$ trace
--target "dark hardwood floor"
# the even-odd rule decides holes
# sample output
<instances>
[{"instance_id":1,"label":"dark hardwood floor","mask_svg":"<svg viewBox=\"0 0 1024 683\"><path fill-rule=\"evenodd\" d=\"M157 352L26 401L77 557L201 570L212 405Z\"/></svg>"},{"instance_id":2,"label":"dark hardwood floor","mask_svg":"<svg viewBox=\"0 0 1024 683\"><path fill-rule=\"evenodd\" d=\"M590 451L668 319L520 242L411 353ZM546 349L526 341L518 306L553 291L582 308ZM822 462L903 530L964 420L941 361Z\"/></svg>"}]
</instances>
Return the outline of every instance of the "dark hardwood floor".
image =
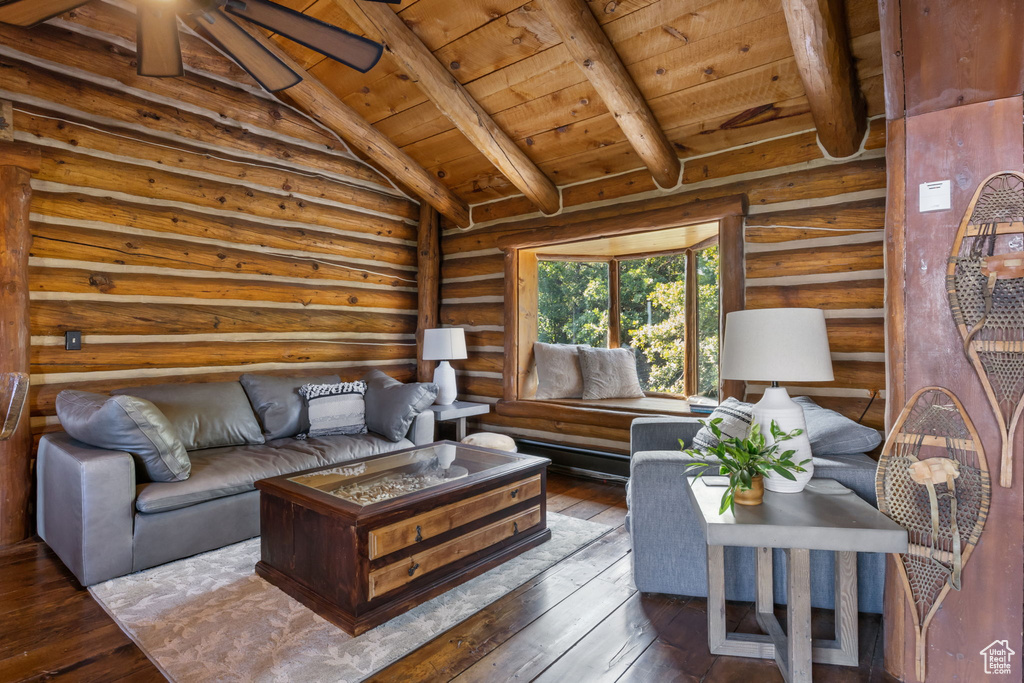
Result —
<instances>
[{"instance_id":1,"label":"dark hardwood floor","mask_svg":"<svg viewBox=\"0 0 1024 683\"><path fill-rule=\"evenodd\" d=\"M615 529L373 677L372 681L440 681L651 682L757 683L783 680L772 662L710 655L707 650L705 600L694 598L639 594L631 583L629 538L624 529L625 501L623 486L553 474L549 477L548 510L607 524ZM41 542L31 541L0 551L0 681L162 681L162 676ZM893 680L883 673L880 617L863 614L860 620L861 665L857 667L814 666L816 681L869 682ZM750 603L729 603L728 614L733 631L758 632ZM830 612L815 613L814 630L825 637L832 628Z\"/></svg>"}]
</instances>

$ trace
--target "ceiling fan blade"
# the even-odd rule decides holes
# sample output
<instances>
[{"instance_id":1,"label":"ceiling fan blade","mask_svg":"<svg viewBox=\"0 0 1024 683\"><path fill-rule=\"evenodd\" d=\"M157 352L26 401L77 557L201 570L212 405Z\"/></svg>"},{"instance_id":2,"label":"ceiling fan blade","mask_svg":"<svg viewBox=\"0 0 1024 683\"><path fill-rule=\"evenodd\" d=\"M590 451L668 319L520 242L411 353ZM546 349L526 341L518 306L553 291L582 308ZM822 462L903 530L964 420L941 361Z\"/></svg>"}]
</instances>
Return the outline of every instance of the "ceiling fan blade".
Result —
<instances>
[{"instance_id":1,"label":"ceiling fan blade","mask_svg":"<svg viewBox=\"0 0 1024 683\"><path fill-rule=\"evenodd\" d=\"M376 42L341 29L267 0L228 0L223 10L267 29L283 35L304 46L362 72L366 72L378 62L384 47Z\"/></svg>"},{"instance_id":2,"label":"ceiling fan blade","mask_svg":"<svg viewBox=\"0 0 1024 683\"><path fill-rule=\"evenodd\" d=\"M401 4L402 0L365 0L365 1L382 3L395 4Z\"/></svg>"},{"instance_id":3,"label":"ceiling fan blade","mask_svg":"<svg viewBox=\"0 0 1024 683\"><path fill-rule=\"evenodd\" d=\"M14 0L0 3L0 23L22 26L32 26L86 4L89 0Z\"/></svg>"},{"instance_id":4,"label":"ceiling fan blade","mask_svg":"<svg viewBox=\"0 0 1024 683\"><path fill-rule=\"evenodd\" d=\"M274 92L294 86L302 80L301 76L291 69L251 36L230 17L220 10L198 11L194 16L196 25L207 33L215 42L268 91Z\"/></svg>"},{"instance_id":5,"label":"ceiling fan blade","mask_svg":"<svg viewBox=\"0 0 1024 683\"><path fill-rule=\"evenodd\" d=\"M137 73L142 76L171 77L183 75L183 69L179 39L178 23L173 3L146 0L139 3L136 8L137 26Z\"/></svg>"}]
</instances>

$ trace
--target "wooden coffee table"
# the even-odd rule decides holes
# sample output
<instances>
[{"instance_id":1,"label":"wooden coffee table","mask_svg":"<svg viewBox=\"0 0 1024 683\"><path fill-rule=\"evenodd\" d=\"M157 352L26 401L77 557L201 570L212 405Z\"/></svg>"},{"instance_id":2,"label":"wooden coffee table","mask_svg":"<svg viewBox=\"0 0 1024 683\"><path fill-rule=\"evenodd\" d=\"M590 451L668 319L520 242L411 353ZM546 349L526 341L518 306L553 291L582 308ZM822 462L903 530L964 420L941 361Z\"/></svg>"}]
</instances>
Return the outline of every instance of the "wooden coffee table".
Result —
<instances>
[{"instance_id":1,"label":"wooden coffee table","mask_svg":"<svg viewBox=\"0 0 1024 683\"><path fill-rule=\"evenodd\" d=\"M551 538L546 523L546 459L449 442L427 445L256 482L261 494L261 560L256 566L256 573L352 635L358 635L450 589Z\"/></svg>"}]
</instances>

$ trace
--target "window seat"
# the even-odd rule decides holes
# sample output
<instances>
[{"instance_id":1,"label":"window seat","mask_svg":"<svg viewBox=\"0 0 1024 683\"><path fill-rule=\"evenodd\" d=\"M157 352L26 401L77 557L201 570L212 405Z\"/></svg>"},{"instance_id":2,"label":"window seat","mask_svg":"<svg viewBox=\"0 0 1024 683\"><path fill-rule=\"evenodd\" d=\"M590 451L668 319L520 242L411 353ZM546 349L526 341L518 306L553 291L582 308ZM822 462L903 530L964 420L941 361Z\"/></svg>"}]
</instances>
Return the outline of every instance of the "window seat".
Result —
<instances>
[{"instance_id":1,"label":"window seat","mask_svg":"<svg viewBox=\"0 0 1024 683\"><path fill-rule=\"evenodd\" d=\"M604 398L589 400L578 398L555 398L544 400L499 400L496 408L497 414L505 417L593 426L616 430L628 430L634 419L644 415L669 415L681 417L709 417L705 414L690 413L689 403L682 399L648 396L644 398ZM625 441L629 442L629 433L624 433Z\"/></svg>"}]
</instances>

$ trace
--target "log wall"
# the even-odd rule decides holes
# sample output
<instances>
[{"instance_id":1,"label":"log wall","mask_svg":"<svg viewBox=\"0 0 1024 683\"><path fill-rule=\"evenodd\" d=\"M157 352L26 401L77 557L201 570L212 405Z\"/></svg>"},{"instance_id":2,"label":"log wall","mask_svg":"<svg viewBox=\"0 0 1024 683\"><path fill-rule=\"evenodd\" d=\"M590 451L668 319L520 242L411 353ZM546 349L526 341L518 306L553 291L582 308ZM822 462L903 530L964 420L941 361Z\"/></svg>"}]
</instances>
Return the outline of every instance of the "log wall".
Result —
<instances>
[{"instance_id":1,"label":"log wall","mask_svg":"<svg viewBox=\"0 0 1024 683\"><path fill-rule=\"evenodd\" d=\"M646 169L561 188L565 213L596 206L614 216L616 203L647 198L651 209L677 200L680 193L704 200L744 192L751 205L745 224L746 307L751 308L794 306L820 307L826 310L836 381L790 388L791 393L810 395L821 404L877 429L883 428L885 408L884 289L884 239L886 174L884 121L873 120L863 150L842 162L824 158L812 130L684 161L683 186L671 192L656 189ZM473 207L475 226L467 231L446 228L443 240L441 324L466 327L471 358L455 364L464 398L495 403L502 395L503 262L497 241L514 230L508 224L529 206L516 197ZM480 420L480 428L556 443L620 452L628 452L627 423L594 425L565 413L551 419L492 413ZM747 400L758 401L764 386L747 385Z\"/></svg>"},{"instance_id":2,"label":"log wall","mask_svg":"<svg viewBox=\"0 0 1024 683\"><path fill-rule=\"evenodd\" d=\"M14 102L14 137L39 149L43 166L32 180L30 277L31 357L31 424L35 436L59 428L54 409L56 393L67 387L99 392L137 384L232 379L247 371L287 374L335 371L352 380L374 366L404 380L415 377L416 279L416 227L420 208L373 168L356 158L334 135L250 84L244 75L212 59L210 72L189 71L179 79L140 79L135 72L131 25L108 27L126 33L122 41L70 31L69 24L24 30L0 26L0 98ZM66 352L63 334L70 329L83 332L83 349Z\"/></svg>"}]
</instances>

